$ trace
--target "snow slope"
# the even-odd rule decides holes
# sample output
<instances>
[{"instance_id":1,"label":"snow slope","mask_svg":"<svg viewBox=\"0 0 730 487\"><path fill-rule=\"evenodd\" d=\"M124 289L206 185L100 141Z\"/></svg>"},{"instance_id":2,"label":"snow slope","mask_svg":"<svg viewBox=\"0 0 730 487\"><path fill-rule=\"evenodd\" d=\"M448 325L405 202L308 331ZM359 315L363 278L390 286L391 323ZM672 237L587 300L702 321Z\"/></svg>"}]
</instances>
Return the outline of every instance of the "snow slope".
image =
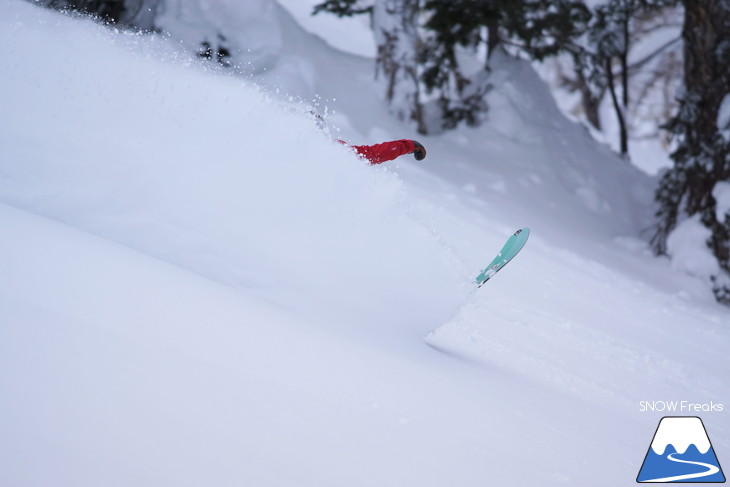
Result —
<instances>
[{"instance_id":1,"label":"snow slope","mask_svg":"<svg viewBox=\"0 0 730 487\"><path fill-rule=\"evenodd\" d=\"M714 303L705 282L674 272L665 260L651 258L637 232L642 228L651 181L593 144L580 127L563 119L536 75L524 64L502 59L486 127L425 139L430 155L422 165L405 158L391 165L369 167L316 128L304 104L270 95L267 91L325 100L335 136L358 142L415 135L387 117L366 59L337 52L303 30L277 5L252 11L277 28L281 48L267 71L256 78L267 90L193 60L172 41L108 30L87 20L67 17L18 1L2 0L0 89L0 373L0 484L13 486L146 485L617 485L634 480L661 412L639 413L639 401L668 399L728 403L728 311ZM474 294L468 283L515 228L530 225L532 238L515 262ZM730 448L727 412L702 414L720 459Z\"/></svg>"}]
</instances>

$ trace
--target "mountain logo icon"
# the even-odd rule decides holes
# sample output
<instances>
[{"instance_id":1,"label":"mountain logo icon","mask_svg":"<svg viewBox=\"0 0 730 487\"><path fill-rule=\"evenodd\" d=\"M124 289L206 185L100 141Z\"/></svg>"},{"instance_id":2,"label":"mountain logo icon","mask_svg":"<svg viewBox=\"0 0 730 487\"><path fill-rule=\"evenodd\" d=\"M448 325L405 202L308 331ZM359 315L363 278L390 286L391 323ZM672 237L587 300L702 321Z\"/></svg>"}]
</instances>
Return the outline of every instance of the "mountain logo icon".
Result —
<instances>
[{"instance_id":1,"label":"mountain logo icon","mask_svg":"<svg viewBox=\"0 0 730 487\"><path fill-rule=\"evenodd\" d=\"M636 480L639 483L658 483L681 482L712 483L722 483L726 480L701 418L692 416L680 417L667 416L662 418L659 423Z\"/></svg>"}]
</instances>

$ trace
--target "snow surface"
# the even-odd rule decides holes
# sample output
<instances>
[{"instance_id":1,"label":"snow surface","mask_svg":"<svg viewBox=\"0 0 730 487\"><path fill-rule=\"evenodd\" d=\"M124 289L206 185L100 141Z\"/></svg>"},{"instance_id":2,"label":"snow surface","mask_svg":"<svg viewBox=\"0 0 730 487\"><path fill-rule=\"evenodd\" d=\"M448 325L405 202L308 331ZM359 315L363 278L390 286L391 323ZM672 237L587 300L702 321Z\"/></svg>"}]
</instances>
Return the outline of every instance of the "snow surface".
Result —
<instances>
[{"instance_id":1,"label":"snow surface","mask_svg":"<svg viewBox=\"0 0 730 487\"><path fill-rule=\"evenodd\" d=\"M652 258L641 233L650 220L653 181L594 142L584 128L562 117L546 87L528 64L506 58L496 60L488 123L422 140L430 156L420 164L407 157L382 166L367 166L332 137L365 143L417 135L388 116L369 60L337 51L302 29L282 7L264 2L240 3L249 24L269 25L278 43L253 83L190 57L192 42L120 32L13 0L0 0L3 75L0 79L0 415L0 486L392 485L620 485L634 480L661 412L640 413L639 401L674 399L728 404L728 309L715 304L707 282L675 271L667 259ZM531 240L511 264L476 292L470 282L516 228L530 226ZM719 456L730 449L727 411L702 414ZM330 125L330 134L319 131L300 99L317 100ZM192 40L209 26L187 27Z\"/></svg>"}]
</instances>

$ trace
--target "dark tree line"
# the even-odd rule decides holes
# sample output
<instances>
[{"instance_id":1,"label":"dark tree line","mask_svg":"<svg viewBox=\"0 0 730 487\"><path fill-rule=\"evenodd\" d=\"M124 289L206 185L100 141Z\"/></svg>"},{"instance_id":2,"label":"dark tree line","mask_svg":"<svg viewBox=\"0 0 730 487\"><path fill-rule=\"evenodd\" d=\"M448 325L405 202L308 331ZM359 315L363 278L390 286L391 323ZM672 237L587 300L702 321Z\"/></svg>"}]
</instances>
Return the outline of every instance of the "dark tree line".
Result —
<instances>
[{"instance_id":1,"label":"dark tree line","mask_svg":"<svg viewBox=\"0 0 730 487\"><path fill-rule=\"evenodd\" d=\"M368 14L383 8L396 12L407 9L411 16L390 19L391 23L416 23L400 29L414 32L410 44L415 51L411 57L416 63L406 68L414 74L417 84L413 89L411 116L420 132L431 133L453 128L462 123L478 126L487 110L485 96L489 89L488 75L490 68L489 61L494 51L503 50L537 60L564 53L572 58L574 72L564 83L581 94L584 112L589 123L601 131L599 107L606 94L610 95L619 127L621 153L628 154L628 137L629 79L632 68L629 64L629 54L641 23L646 17L675 4L679 0L609 0L592 9L581 0L328 0L315 7L314 13L328 12L341 16ZM480 71L464 70L464 58L484 52ZM381 21L373 17L373 29L378 40L378 32L392 30ZM388 62L401 66L402 57ZM384 63L384 56L379 52L378 63Z\"/></svg>"},{"instance_id":2,"label":"dark tree line","mask_svg":"<svg viewBox=\"0 0 730 487\"><path fill-rule=\"evenodd\" d=\"M391 64L391 70L404 69L413 73L408 99L413 104L408 110L421 133L432 133L454 128L460 124L479 125L487 108L485 97L490 87L488 82L489 60L493 53L506 44L515 46L538 60L565 50L568 40L581 34L590 15L582 1L567 0L328 0L315 7L314 13L328 12L341 16L370 14L378 48L378 65ZM409 32L410 42L400 46L400 50L382 49L382 39L390 39L390 43L399 32ZM379 15L378 12L391 12L391 16ZM403 67L403 59L413 64ZM394 97L386 96L386 100L392 103ZM412 53L405 54L403 50L412 49ZM390 83L388 92L395 91ZM399 15L407 10L408 16Z\"/></svg>"},{"instance_id":3,"label":"dark tree line","mask_svg":"<svg viewBox=\"0 0 730 487\"><path fill-rule=\"evenodd\" d=\"M563 53L572 60L573 74L565 76L565 84L580 93L586 120L600 130L599 107L605 96L609 97L619 128L621 154L628 154L629 108L633 102L629 82L634 72L676 43L673 39L631 64L630 55L636 42L666 9L677 8L679 0L607 0L589 9L583 1L557 0L327 0L315 8L342 16L371 13L387 4L392 13L407 4L410 15L390 19L393 25L414 21L416 26L400 27L402 32L409 31L411 38L407 45L416 51L414 55L387 58L390 51L379 51L378 64L390 63L389 72L396 72L404 60L410 61L409 98L386 97L390 103L410 103L408 119L415 121L419 131L427 133L454 128L461 123L477 126L488 108L485 100L489 87L489 59L498 49L537 60ZM677 113L665 126L675 139L676 149L671 155L675 165L663 174L656 192L657 226L652 242L656 254L667 253L667 240L678 224L686 218L698 218L711 234L706 244L717 260L719 271L712 278L715 295L719 301L730 304L730 215L718 211L718 183L730 181L730 128L717 125L730 123L730 0L681 0L685 13L682 35L684 63L684 90ZM463 69L464 53L483 53L480 70L468 72ZM373 20L373 29L391 32L391 44L398 32L381 19ZM388 89L391 94L399 89L392 79ZM435 122L426 115L436 113Z\"/></svg>"}]
</instances>

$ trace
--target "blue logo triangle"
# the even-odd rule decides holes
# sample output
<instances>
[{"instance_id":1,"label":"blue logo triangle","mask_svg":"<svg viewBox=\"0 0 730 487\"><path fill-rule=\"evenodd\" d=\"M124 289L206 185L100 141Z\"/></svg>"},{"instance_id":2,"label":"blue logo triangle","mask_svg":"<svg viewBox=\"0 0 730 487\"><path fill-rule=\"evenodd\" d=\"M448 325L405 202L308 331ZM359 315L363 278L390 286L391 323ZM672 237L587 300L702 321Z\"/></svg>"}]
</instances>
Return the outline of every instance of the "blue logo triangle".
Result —
<instances>
[{"instance_id":1,"label":"blue logo triangle","mask_svg":"<svg viewBox=\"0 0 730 487\"><path fill-rule=\"evenodd\" d=\"M701 419L693 416L681 417L666 416L661 419L648 450L637 478L637 482L666 483L674 482L691 483L724 483L726 479Z\"/></svg>"}]
</instances>

